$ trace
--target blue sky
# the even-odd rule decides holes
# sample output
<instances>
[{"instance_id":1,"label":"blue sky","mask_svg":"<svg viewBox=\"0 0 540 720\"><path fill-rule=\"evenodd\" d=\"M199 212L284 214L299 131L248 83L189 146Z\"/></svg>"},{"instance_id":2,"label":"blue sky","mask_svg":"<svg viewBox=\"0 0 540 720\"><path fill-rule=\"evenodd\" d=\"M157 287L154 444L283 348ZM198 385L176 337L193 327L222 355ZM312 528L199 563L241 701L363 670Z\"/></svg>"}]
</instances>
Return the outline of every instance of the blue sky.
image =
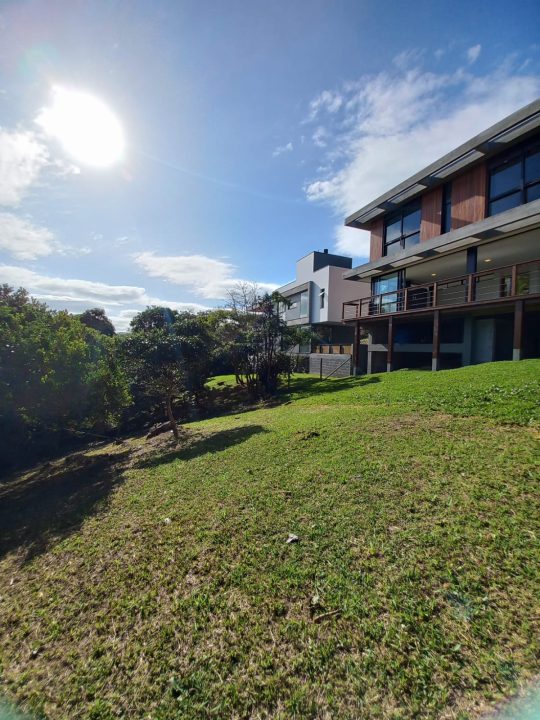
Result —
<instances>
[{"instance_id":1,"label":"blue sky","mask_svg":"<svg viewBox=\"0 0 540 720\"><path fill-rule=\"evenodd\" d=\"M264 289L292 280L295 260L313 249L328 248L353 255L357 264L366 254L366 233L342 228L344 216L508 113L540 96L540 7L537 2L400 2L301 0L292 2L252 0L155 2L21 0L0 3L0 282L25 286L52 306L78 312L88 307L103 306L120 330L148 303L201 307L221 305L228 287L237 280L257 281ZM76 160L35 121L51 103L53 85L89 92L104 101L123 125L127 149L120 163L99 170Z\"/></svg>"}]
</instances>

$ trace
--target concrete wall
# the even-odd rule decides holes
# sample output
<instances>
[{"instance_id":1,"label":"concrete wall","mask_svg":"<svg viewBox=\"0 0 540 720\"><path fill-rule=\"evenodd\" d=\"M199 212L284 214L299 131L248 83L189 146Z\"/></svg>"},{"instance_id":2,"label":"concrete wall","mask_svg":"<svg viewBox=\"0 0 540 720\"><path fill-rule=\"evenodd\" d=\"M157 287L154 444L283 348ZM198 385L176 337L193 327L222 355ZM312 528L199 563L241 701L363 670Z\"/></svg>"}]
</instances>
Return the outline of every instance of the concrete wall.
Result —
<instances>
[{"instance_id":1,"label":"concrete wall","mask_svg":"<svg viewBox=\"0 0 540 720\"><path fill-rule=\"evenodd\" d=\"M351 371L352 360L350 355L333 355L311 354L309 362L309 372L312 374L320 374L322 367L322 372L323 378L333 373L332 377L345 377L351 375Z\"/></svg>"},{"instance_id":2,"label":"concrete wall","mask_svg":"<svg viewBox=\"0 0 540 720\"><path fill-rule=\"evenodd\" d=\"M330 287L327 293L327 317L329 321L340 322L342 319L342 307L344 302L361 298L368 297L371 293L371 289L370 282L361 282L343 279L343 271L339 268L330 267L329 270L329 283Z\"/></svg>"}]
</instances>

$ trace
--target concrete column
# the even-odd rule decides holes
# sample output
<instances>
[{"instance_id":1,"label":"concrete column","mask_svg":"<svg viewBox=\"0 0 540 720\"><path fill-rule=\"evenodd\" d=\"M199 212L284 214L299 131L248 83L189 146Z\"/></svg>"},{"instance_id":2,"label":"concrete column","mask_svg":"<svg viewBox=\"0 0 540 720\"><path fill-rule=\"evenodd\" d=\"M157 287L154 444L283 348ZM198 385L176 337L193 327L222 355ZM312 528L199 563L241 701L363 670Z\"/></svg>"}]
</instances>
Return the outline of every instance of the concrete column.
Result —
<instances>
[{"instance_id":1,"label":"concrete column","mask_svg":"<svg viewBox=\"0 0 540 720\"><path fill-rule=\"evenodd\" d=\"M473 327L473 318L469 315L464 318L463 340L462 347L462 365L465 366L471 365L472 359L472 349Z\"/></svg>"},{"instance_id":2,"label":"concrete column","mask_svg":"<svg viewBox=\"0 0 540 720\"><path fill-rule=\"evenodd\" d=\"M387 353L387 372L391 372L393 369L393 317L391 316L388 321L388 330Z\"/></svg>"},{"instance_id":3,"label":"concrete column","mask_svg":"<svg viewBox=\"0 0 540 720\"><path fill-rule=\"evenodd\" d=\"M355 325L355 329L353 345L352 362L352 372L355 376L358 373L359 361L360 330L360 323L356 321Z\"/></svg>"},{"instance_id":4,"label":"concrete column","mask_svg":"<svg viewBox=\"0 0 540 720\"><path fill-rule=\"evenodd\" d=\"M433 317L433 324L432 347L432 371L438 371L440 366L440 311L435 309Z\"/></svg>"},{"instance_id":5,"label":"concrete column","mask_svg":"<svg viewBox=\"0 0 540 720\"><path fill-rule=\"evenodd\" d=\"M521 360L523 355L522 345L523 327L523 300L516 300L514 308L514 325L513 348L513 360Z\"/></svg>"},{"instance_id":6,"label":"concrete column","mask_svg":"<svg viewBox=\"0 0 540 720\"><path fill-rule=\"evenodd\" d=\"M467 274L472 273L477 273L477 247L472 247L467 249L466 272Z\"/></svg>"}]
</instances>

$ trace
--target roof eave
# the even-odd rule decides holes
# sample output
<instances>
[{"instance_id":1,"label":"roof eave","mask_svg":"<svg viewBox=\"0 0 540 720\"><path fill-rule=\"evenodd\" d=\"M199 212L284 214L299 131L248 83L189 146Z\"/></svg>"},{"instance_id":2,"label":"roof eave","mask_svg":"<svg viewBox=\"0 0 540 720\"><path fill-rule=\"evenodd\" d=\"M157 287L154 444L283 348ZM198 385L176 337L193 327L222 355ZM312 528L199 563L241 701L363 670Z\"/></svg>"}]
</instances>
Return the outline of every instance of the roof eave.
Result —
<instances>
[{"instance_id":1,"label":"roof eave","mask_svg":"<svg viewBox=\"0 0 540 720\"><path fill-rule=\"evenodd\" d=\"M399 207L403 202L413 199L429 188L435 187L446 182L457 173L469 167L524 138L529 134L540 127L540 100L536 100L480 133L371 202L346 218L345 226L368 230L372 221L390 210Z\"/></svg>"}]
</instances>

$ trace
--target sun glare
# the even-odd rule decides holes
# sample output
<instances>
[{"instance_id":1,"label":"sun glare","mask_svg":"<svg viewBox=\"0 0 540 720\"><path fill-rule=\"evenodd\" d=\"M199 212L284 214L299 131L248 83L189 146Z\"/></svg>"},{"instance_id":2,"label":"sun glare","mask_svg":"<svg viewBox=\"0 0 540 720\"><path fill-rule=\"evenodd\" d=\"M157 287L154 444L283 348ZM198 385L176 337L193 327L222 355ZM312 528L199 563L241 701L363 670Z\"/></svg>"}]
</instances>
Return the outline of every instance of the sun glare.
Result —
<instances>
[{"instance_id":1,"label":"sun glare","mask_svg":"<svg viewBox=\"0 0 540 720\"><path fill-rule=\"evenodd\" d=\"M52 103L41 111L36 121L47 134L57 139L66 151L76 160L84 164L99 167L111 166L121 160L124 154L125 142L122 127L115 115L101 100L85 92L54 86L52 90L53 94Z\"/></svg>"}]
</instances>

